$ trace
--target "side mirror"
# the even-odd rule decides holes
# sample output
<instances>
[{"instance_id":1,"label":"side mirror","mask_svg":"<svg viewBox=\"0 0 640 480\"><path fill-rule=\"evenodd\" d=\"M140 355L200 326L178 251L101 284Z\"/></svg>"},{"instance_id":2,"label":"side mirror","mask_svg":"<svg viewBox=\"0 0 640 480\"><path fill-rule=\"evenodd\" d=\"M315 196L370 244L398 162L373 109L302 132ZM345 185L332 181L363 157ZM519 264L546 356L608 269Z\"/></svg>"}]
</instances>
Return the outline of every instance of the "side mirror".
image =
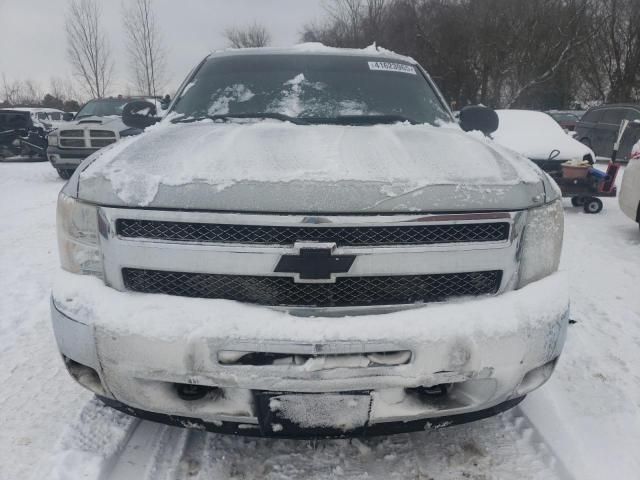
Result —
<instances>
[{"instance_id":1,"label":"side mirror","mask_svg":"<svg viewBox=\"0 0 640 480\"><path fill-rule=\"evenodd\" d=\"M171 102L171 98L170 95L166 94L160 102L162 111L163 110L167 110L168 109Z\"/></svg>"},{"instance_id":2,"label":"side mirror","mask_svg":"<svg viewBox=\"0 0 640 480\"><path fill-rule=\"evenodd\" d=\"M496 131L499 125L499 119L497 113L492 109L479 105L463 107L460 112L460 125L463 130L467 132L475 130L480 131L486 135L488 135Z\"/></svg>"},{"instance_id":3,"label":"side mirror","mask_svg":"<svg viewBox=\"0 0 640 480\"><path fill-rule=\"evenodd\" d=\"M62 117L62 120L65 121L72 121L74 118L74 114L69 112L65 112Z\"/></svg>"},{"instance_id":4,"label":"side mirror","mask_svg":"<svg viewBox=\"0 0 640 480\"><path fill-rule=\"evenodd\" d=\"M123 123L128 126L134 128L143 129L152 125L161 120L161 118L157 116L156 106L152 103L147 101L134 101L126 104L123 109L122 118Z\"/></svg>"}]
</instances>

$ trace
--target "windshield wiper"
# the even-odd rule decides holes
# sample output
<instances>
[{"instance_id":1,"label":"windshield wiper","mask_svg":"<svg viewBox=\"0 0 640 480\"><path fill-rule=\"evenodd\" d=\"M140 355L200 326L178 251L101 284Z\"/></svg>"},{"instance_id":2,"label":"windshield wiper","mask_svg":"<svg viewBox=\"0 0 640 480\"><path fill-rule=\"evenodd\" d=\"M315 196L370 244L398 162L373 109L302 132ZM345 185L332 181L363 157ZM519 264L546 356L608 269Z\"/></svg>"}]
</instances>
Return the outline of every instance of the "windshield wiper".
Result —
<instances>
[{"instance_id":1,"label":"windshield wiper","mask_svg":"<svg viewBox=\"0 0 640 480\"><path fill-rule=\"evenodd\" d=\"M391 124L401 122L407 122L413 125L419 123L410 118L400 115L391 114L389 115L348 115L333 117L305 117L305 119L308 123L321 124L352 125L364 125L387 124Z\"/></svg>"},{"instance_id":2,"label":"windshield wiper","mask_svg":"<svg viewBox=\"0 0 640 480\"><path fill-rule=\"evenodd\" d=\"M401 122L407 122L414 125L419 123L414 120L406 116L392 114L388 115L348 115L333 117L292 117L281 113L271 112L262 112L260 113L236 113L192 116L182 115L171 120L172 123L189 123L206 119L216 120L245 119L275 119L300 125L321 124L346 125L364 125L391 124Z\"/></svg>"},{"instance_id":3,"label":"windshield wiper","mask_svg":"<svg viewBox=\"0 0 640 480\"><path fill-rule=\"evenodd\" d=\"M290 122L297 125L309 125L309 122L303 119L289 116L281 113L262 112L260 113L238 113L207 115L196 117L187 117L185 116L176 118L170 121L173 123L184 123L193 122L205 119L217 120L221 120L225 121L231 119L274 119L286 122Z\"/></svg>"}]
</instances>

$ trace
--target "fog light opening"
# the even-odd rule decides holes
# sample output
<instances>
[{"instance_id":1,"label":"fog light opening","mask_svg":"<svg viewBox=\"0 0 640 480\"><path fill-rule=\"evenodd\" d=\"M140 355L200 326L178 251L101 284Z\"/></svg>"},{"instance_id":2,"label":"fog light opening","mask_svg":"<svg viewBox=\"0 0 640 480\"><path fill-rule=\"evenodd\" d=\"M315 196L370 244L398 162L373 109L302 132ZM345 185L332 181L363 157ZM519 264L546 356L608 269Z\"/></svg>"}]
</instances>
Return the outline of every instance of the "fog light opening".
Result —
<instances>
[{"instance_id":1,"label":"fog light opening","mask_svg":"<svg viewBox=\"0 0 640 480\"><path fill-rule=\"evenodd\" d=\"M108 396L106 390L103 386L97 371L90 367L79 363L65 356L63 356L66 368L71 376L82 386L96 394L102 396Z\"/></svg>"},{"instance_id":2,"label":"fog light opening","mask_svg":"<svg viewBox=\"0 0 640 480\"><path fill-rule=\"evenodd\" d=\"M417 393L423 396L431 398L442 398L447 396L451 384L437 384L439 385L427 386L422 386L410 389L409 390L413 392Z\"/></svg>"},{"instance_id":3,"label":"fog light opening","mask_svg":"<svg viewBox=\"0 0 640 480\"><path fill-rule=\"evenodd\" d=\"M551 377L558 359L558 356L556 358L539 367L530 370L523 378L520 384L516 390L514 396L522 396L540 387Z\"/></svg>"},{"instance_id":4,"label":"fog light opening","mask_svg":"<svg viewBox=\"0 0 640 480\"><path fill-rule=\"evenodd\" d=\"M181 399L185 401L195 401L203 399L207 397L212 400L218 399L221 394L221 390L217 387L193 384L186 384L176 383L174 386L179 397Z\"/></svg>"}]
</instances>

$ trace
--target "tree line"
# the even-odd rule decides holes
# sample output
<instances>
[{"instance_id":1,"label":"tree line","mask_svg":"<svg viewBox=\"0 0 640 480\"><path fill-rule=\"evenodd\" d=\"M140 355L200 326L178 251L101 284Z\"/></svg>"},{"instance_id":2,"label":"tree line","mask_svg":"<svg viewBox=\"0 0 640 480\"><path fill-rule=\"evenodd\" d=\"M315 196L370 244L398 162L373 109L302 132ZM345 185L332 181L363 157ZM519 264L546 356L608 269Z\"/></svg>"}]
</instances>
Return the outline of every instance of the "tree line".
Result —
<instances>
[{"instance_id":1,"label":"tree line","mask_svg":"<svg viewBox=\"0 0 640 480\"><path fill-rule=\"evenodd\" d=\"M329 0L325 6L326 14L324 20L304 26L303 39L340 47L363 47L373 43L414 58L429 71L447 99L456 107L477 103L503 108L515 107L540 109L581 107L602 102L637 102L640 98L640 1L636 0Z\"/></svg>"},{"instance_id":2,"label":"tree line","mask_svg":"<svg viewBox=\"0 0 640 480\"><path fill-rule=\"evenodd\" d=\"M75 82L70 79L52 78L47 93L33 80L10 80L3 73L0 93L0 107L21 106L58 108L67 111L78 111L83 100L105 97L112 91L114 59L109 40L102 22L102 3L98 0L69 0L65 20L66 46L67 56ZM122 5L122 24L127 56L127 69L131 94L149 96L161 96L168 83L167 66L167 53L154 9L154 0L129 0ZM270 42L271 36L265 27L257 22L243 26L228 28L224 33L228 46L234 48L267 46Z\"/></svg>"},{"instance_id":3,"label":"tree line","mask_svg":"<svg viewBox=\"0 0 640 480\"><path fill-rule=\"evenodd\" d=\"M454 108L479 103L498 108L583 108L594 103L640 102L640 0L325 0L323 18L302 28L300 40L319 42L329 46L362 48L373 43L414 58L428 70ZM34 81L10 82L3 76L1 95L5 105L60 105L67 110L76 109L79 99L104 97L111 92L114 64L110 43L101 20L101 3L97 0L69 0L66 18L67 56L76 82L53 78L46 97ZM131 94L159 96L167 84L167 53L151 0L131 0L123 4L122 16ZM267 46L271 41L271 34L262 24L256 22L224 30L228 46L235 48Z\"/></svg>"}]
</instances>

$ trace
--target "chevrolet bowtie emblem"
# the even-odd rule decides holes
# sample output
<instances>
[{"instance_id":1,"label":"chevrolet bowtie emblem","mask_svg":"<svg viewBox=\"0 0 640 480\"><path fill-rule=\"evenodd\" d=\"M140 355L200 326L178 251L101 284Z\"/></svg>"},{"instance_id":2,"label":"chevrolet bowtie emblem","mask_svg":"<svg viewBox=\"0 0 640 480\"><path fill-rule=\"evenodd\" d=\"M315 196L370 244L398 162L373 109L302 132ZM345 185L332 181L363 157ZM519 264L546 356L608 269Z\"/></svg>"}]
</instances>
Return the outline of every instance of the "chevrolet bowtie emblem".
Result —
<instances>
[{"instance_id":1,"label":"chevrolet bowtie emblem","mask_svg":"<svg viewBox=\"0 0 640 480\"><path fill-rule=\"evenodd\" d=\"M313 281L328 282L335 281L335 273L347 273L355 261L356 255L332 255L335 244L317 244L317 246L305 242L304 246L296 245L299 249L299 253L291 255L282 255L274 271L278 273L293 273L296 281Z\"/></svg>"}]
</instances>

